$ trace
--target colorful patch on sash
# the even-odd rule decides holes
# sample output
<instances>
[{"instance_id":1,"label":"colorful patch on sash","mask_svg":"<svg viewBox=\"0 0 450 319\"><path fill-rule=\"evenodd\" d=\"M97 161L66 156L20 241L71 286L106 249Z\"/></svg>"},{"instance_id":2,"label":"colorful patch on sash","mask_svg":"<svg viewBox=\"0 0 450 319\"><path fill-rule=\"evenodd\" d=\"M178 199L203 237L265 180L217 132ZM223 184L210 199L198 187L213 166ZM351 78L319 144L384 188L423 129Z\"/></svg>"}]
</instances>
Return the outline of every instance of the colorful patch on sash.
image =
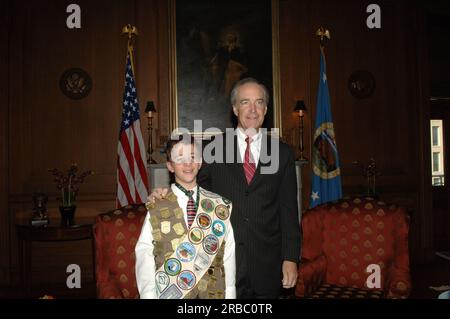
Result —
<instances>
[{"instance_id":1,"label":"colorful patch on sash","mask_svg":"<svg viewBox=\"0 0 450 319\"><path fill-rule=\"evenodd\" d=\"M195 285L196 281L196 277L194 273L188 270L185 270L180 273L177 279L177 283L180 288L184 290L188 290L193 288Z\"/></svg>"},{"instance_id":2,"label":"colorful patch on sash","mask_svg":"<svg viewBox=\"0 0 450 319\"><path fill-rule=\"evenodd\" d=\"M194 246L191 243L187 242L183 242L177 247L176 254L179 259L183 262L191 262L194 258L196 254L196 250Z\"/></svg>"},{"instance_id":3,"label":"colorful patch on sash","mask_svg":"<svg viewBox=\"0 0 450 319\"><path fill-rule=\"evenodd\" d=\"M204 237L204 233L203 232L200 228L196 227L194 227L190 229L188 235L188 239L189 239L191 243L196 244L194 245L200 244Z\"/></svg>"},{"instance_id":4,"label":"colorful patch on sash","mask_svg":"<svg viewBox=\"0 0 450 319\"><path fill-rule=\"evenodd\" d=\"M183 294L178 287L174 284L173 284L167 288L160 296L160 299L178 299L182 298Z\"/></svg>"},{"instance_id":5,"label":"colorful patch on sash","mask_svg":"<svg viewBox=\"0 0 450 319\"><path fill-rule=\"evenodd\" d=\"M161 271L155 274L155 281L157 288L160 293L166 289L170 283L170 279L168 275L165 273Z\"/></svg>"},{"instance_id":6,"label":"colorful patch on sash","mask_svg":"<svg viewBox=\"0 0 450 319\"><path fill-rule=\"evenodd\" d=\"M196 272L200 272L206 268L208 268L210 263L210 257L203 251L199 251L195 259L194 264L194 269Z\"/></svg>"},{"instance_id":7,"label":"colorful patch on sash","mask_svg":"<svg viewBox=\"0 0 450 319\"><path fill-rule=\"evenodd\" d=\"M220 204L215 209L215 213L217 217L223 220L227 219L229 216L229 210L227 206Z\"/></svg>"},{"instance_id":8,"label":"colorful patch on sash","mask_svg":"<svg viewBox=\"0 0 450 319\"><path fill-rule=\"evenodd\" d=\"M208 199L202 199L201 204L201 206L205 212L209 213L213 211L214 207L214 204L212 200Z\"/></svg>"},{"instance_id":9,"label":"colorful patch on sash","mask_svg":"<svg viewBox=\"0 0 450 319\"><path fill-rule=\"evenodd\" d=\"M208 253L208 254L213 255L216 253L217 253L219 246L219 239L214 235L210 234L204 238L203 245L204 250Z\"/></svg>"},{"instance_id":10,"label":"colorful patch on sash","mask_svg":"<svg viewBox=\"0 0 450 319\"><path fill-rule=\"evenodd\" d=\"M165 207L164 207L160 209L160 213L162 218L167 219L170 217L170 213L169 208Z\"/></svg>"},{"instance_id":11,"label":"colorful patch on sash","mask_svg":"<svg viewBox=\"0 0 450 319\"><path fill-rule=\"evenodd\" d=\"M178 236L179 236L183 235L184 231L184 229L183 224L179 223L178 223L174 225L173 224L173 229Z\"/></svg>"},{"instance_id":12,"label":"colorful patch on sash","mask_svg":"<svg viewBox=\"0 0 450 319\"><path fill-rule=\"evenodd\" d=\"M171 222L169 221L162 221L161 224L161 233L165 234L166 235L170 233L171 231Z\"/></svg>"},{"instance_id":13,"label":"colorful patch on sash","mask_svg":"<svg viewBox=\"0 0 450 319\"><path fill-rule=\"evenodd\" d=\"M178 260L174 258L171 258L165 261L164 268L167 274L172 275L170 276L175 276L179 274L181 270L181 262Z\"/></svg>"},{"instance_id":14,"label":"colorful patch on sash","mask_svg":"<svg viewBox=\"0 0 450 319\"><path fill-rule=\"evenodd\" d=\"M201 213L197 215L197 222L200 228L204 229L208 229L211 225L211 217L204 213Z\"/></svg>"},{"instance_id":15,"label":"colorful patch on sash","mask_svg":"<svg viewBox=\"0 0 450 319\"><path fill-rule=\"evenodd\" d=\"M184 215L182 209L178 207L179 208L175 208L173 211L177 219L182 219Z\"/></svg>"},{"instance_id":16,"label":"colorful patch on sash","mask_svg":"<svg viewBox=\"0 0 450 319\"><path fill-rule=\"evenodd\" d=\"M221 220L217 220L213 222L212 227L212 231L215 236L220 237L224 235L226 230L226 226L225 226L224 222L220 221Z\"/></svg>"}]
</instances>

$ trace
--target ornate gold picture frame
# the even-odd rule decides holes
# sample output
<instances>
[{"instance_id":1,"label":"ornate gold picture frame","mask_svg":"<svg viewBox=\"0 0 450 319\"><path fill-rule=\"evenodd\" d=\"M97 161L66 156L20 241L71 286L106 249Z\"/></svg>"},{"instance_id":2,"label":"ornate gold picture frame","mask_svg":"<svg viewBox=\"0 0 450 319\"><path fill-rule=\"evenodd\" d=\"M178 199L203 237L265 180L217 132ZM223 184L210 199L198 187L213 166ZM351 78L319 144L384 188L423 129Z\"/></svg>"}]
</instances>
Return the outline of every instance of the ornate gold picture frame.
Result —
<instances>
[{"instance_id":1,"label":"ornate gold picture frame","mask_svg":"<svg viewBox=\"0 0 450 319\"><path fill-rule=\"evenodd\" d=\"M214 135L236 125L229 96L234 83L243 77L253 77L265 85L271 94L264 126L269 129L275 127L281 130L280 97L278 0L209 1L205 0L170 0L169 6L170 34L170 90L171 130L185 128L196 134ZM194 126L194 120L202 120L201 128Z\"/></svg>"}]
</instances>

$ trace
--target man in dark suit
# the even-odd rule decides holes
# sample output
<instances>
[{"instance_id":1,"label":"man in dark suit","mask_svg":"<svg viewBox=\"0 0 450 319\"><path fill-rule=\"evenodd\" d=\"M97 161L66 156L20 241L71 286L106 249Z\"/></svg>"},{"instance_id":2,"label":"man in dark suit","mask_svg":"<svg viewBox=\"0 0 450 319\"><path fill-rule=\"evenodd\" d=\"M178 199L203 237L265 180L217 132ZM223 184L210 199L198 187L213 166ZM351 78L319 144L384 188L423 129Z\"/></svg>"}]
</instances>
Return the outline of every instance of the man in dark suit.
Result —
<instances>
[{"instance_id":1,"label":"man in dark suit","mask_svg":"<svg viewBox=\"0 0 450 319\"><path fill-rule=\"evenodd\" d=\"M200 185L233 201L233 212L231 220L235 232L236 246L236 285L238 298L279 298L282 287L290 288L295 286L297 278L297 266L300 250L300 231L298 218L297 189L294 155L289 146L263 133L261 129L267 109L269 96L266 88L254 79L246 78L236 83L231 93L231 103L238 122L235 134L226 134L225 139L234 138L233 143L224 143L225 146L233 145L231 150L226 148L224 153L234 152L233 160L225 163L208 163L206 159L198 177ZM247 167L246 158L253 162L253 167Z\"/></svg>"},{"instance_id":2,"label":"man in dark suit","mask_svg":"<svg viewBox=\"0 0 450 319\"><path fill-rule=\"evenodd\" d=\"M236 132L225 134L225 140L232 138L232 143L224 142L224 155L221 162L213 162L204 157L203 166L198 175L199 185L232 201L234 209L230 219L235 233L236 251L236 280L237 298L279 298L282 288L293 288L297 280L297 264L300 252L300 230L298 218L297 189L294 154L288 145L263 133L261 128L267 109L269 98L268 90L255 79L247 78L236 83L231 93L231 103L238 122ZM156 190L150 197L159 197L162 190Z\"/></svg>"}]
</instances>

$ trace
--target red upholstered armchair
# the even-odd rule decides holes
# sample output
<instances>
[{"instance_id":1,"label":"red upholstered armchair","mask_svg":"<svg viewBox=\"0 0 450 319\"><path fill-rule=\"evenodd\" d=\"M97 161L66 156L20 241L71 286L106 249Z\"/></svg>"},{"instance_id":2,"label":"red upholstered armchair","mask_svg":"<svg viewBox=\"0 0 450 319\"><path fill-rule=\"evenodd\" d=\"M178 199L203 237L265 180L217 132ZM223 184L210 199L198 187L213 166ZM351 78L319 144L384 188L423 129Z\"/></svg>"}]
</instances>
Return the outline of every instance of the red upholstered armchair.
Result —
<instances>
[{"instance_id":1,"label":"red upholstered armchair","mask_svg":"<svg viewBox=\"0 0 450 319\"><path fill-rule=\"evenodd\" d=\"M334 203L325 204L305 212L302 218L302 230L303 234L302 251L302 260L299 267L299 275L295 295L300 298L407 298L411 290L411 282L409 270L408 236L409 226L409 219L404 208L395 205L391 205L369 198L354 198L340 200ZM371 273L366 272L367 266L371 264L379 264L381 272L381 285L380 289L373 288L369 289L366 282Z\"/></svg>"},{"instance_id":2,"label":"red upholstered armchair","mask_svg":"<svg viewBox=\"0 0 450 319\"><path fill-rule=\"evenodd\" d=\"M144 204L126 206L97 216L94 229L96 252L96 265L97 297L102 299L131 298L139 298L135 275L135 254L134 249L140 234L141 230L147 211Z\"/></svg>"}]
</instances>

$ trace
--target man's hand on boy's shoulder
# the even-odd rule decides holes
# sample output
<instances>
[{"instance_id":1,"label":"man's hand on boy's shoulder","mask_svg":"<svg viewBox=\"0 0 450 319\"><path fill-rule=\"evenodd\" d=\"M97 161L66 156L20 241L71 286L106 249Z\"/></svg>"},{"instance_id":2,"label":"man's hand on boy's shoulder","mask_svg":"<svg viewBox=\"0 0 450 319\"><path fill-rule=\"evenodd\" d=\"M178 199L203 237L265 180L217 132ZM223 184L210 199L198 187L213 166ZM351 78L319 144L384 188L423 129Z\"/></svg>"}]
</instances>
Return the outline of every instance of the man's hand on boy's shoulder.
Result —
<instances>
[{"instance_id":1,"label":"man's hand on boy's shoulder","mask_svg":"<svg viewBox=\"0 0 450 319\"><path fill-rule=\"evenodd\" d=\"M156 199L164 199L167 194L169 190L169 188L155 188L152 193L148 196L148 202L153 203L155 203Z\"/></svg>"}]
</instances>

